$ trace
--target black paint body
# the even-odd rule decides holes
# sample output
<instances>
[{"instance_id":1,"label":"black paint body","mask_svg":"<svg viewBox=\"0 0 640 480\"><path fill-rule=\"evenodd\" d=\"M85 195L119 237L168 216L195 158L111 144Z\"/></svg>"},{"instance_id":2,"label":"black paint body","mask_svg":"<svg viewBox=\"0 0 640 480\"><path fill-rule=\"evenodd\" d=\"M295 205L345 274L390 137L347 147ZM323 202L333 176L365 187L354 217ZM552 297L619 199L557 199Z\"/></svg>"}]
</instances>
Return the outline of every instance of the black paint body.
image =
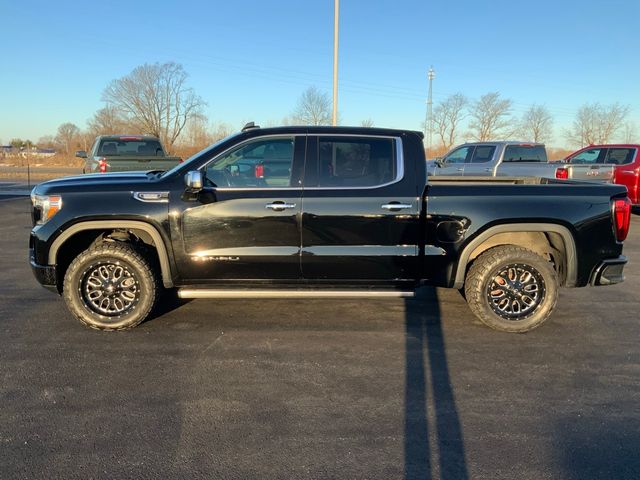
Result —
<instances>
[{"instance_id":1,"label":"black paint body","mask_svg":"<svg viewBox=\"0 0 640 480\"><path fill-rule=\"evenodd\" d=\"M63 272L52 273L61 261L51 262L49 252L54 240L75 223L96 220L120 221L137 220L156 228L166 247L172 285L181 286L213 284L246 285L272 283L365 286L411 286L423 283L452 288L461 252L478 235L495 225L529 223L557 224L567 228L575 240L577 263L575 286L585 286L603 260L621 257L622 246L613 235L610 199L626 195L624 186L541 180L524 184L496 183L493 179L427 183L425 157L420 133L410 131L340 127L283 127L266 129L252 129L221 141L165 174L136 172L63 178L39 184L33 192L40 195L62 195L63 208L45 224L35 226L30 238L31 261L40 283L61 282ZM219 187L206 183L200 192L192 194L185 191L185 173L204 168L214 158L240 143L262 136L290 136L296 140L289 187L260 189ZM318 140L328 136L372 136L394 139L403 170L397 180L374 188L318 188ZM135 192L168 192L168 202L142 202L134 197ZM295 206L281 212L264 208L275 201ZM397 203L411 205L400 211L381 209L381 205Z\"/></svg>"}]
</instances>

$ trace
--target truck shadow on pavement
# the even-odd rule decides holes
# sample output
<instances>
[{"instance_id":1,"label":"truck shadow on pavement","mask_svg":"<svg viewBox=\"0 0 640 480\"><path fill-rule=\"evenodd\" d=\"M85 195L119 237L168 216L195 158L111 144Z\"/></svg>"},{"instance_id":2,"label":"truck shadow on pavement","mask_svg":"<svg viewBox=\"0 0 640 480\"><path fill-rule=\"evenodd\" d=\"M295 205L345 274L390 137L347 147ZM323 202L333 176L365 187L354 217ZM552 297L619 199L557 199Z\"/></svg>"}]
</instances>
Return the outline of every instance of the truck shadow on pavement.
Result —
<instances>
[{"instance_id":1,"label":"truck shadow on pavement","mask_svg":"<svg viewBox=\"0 0 640 480\"><path fill-rule=\"evenodd\" d=\"M409 479L427 479L434 478L463 480L469 478L465 455L463 437L450 377L436 288L426 288L420 290L416 300L407 300L405 306L405 353L406 357L405 382L404 455L404 478Z\"/></svg>"}]
</instances>

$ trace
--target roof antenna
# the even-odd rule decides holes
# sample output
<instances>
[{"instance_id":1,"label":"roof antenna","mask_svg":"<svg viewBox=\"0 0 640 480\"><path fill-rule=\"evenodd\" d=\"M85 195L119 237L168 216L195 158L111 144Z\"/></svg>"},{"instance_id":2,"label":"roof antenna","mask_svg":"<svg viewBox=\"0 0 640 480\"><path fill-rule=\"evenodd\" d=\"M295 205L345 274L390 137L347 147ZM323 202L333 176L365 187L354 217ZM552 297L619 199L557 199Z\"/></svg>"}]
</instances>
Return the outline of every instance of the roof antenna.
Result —
<instances>
[{"instance_id":1,"label":"roof antenna","mask_svg":"<svg viewBox=\"0 0 640 480\"><path fill-rule=\"evenodd\" d=\"M249 122L245 124L241 131L243 132L254 129L259 128L261 127L253 122Z\"/></svg>"}]
</instances>

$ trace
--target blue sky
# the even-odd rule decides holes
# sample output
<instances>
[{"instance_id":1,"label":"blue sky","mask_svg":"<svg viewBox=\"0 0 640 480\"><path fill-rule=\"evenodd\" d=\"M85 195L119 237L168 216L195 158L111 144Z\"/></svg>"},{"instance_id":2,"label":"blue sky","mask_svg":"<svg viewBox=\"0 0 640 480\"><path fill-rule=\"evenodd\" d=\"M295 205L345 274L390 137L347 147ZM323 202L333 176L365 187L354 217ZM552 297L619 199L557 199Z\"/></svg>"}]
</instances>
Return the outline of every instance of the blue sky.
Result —
<instances>
[{"instance_id":1,"label":"blue sky","mask_svg":"<svg viewBox=\"0 0 640 480\"><path fill-rule=\"evenodd\" d=\"M14 137L34 139L54 132L59 124L70 120L82 128L95 111L103 106L100 95L107 83L144 63L175 61L184 65L192 87L208 102L205 112L210 120L238 127L245 121L278 123L292 111L300 94L312 84L331 94L333 41L333 0L166 2L137 1L91 2L46 1L22 2L0 0L0 140L7 142ZM632 120L640 130L640 37L636 27L640 14L640 1L542 0L535 2L507 1L378 1L342 0L340 12L340 88L339 109L344 124L357 124L370 117L377 126L418 129L425 117L428 65L435 66L434 103L457 91L473 98L493 90L514 101L513 115L520 115L533 103L546 105L555 118L556 144L564 143L559 130L570 123L578 107L587 102L630 104Z\"/></svg>"}]
</instances>

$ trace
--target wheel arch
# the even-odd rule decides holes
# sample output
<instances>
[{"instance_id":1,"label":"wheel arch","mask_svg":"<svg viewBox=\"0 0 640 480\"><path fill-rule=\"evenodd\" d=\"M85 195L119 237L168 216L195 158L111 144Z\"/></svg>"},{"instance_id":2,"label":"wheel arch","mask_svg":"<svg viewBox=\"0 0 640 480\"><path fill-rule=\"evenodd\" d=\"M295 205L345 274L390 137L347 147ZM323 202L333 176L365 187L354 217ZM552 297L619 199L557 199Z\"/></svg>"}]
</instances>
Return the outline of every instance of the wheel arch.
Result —
<instances>
[{"instance_id":1,"label":"wheel arch","mask_svg":"<svg viewBox=\"0 0 640 480\"><path fill-rule=\"evenodd\" d=\"M49 249L48 260L48 265L58 265L59 256L65 245L79 234L90 231L96 232L91 241L100 236L101 233L116 230L125 230L135 233L136 231L143 232L142 236L151 240L151 244L156 250L164 287L169 288L173 287L173 282L168 251L160 233L155 227L145 222L132 220L122 221L97 220L95 221L87 221L75 224L66 229L63 233L56 238Z\"/></svg>"},{"instance_id":2,"label":"wheel arch","mask_svg":"<svg viewBox=\"0 0 640 480\"><path fill-rule=\"evenodd\" d=\"M453 288L463 288L467 270L473 259L490 248L500 245L515 244L506 240L511 233L514 238L527 239L539 238L543 234L549 248L558 252L561 260L560 265L556 265L556 269L562 269L557 273L562 274L561 284L570 287L576 285L577 275L577 252L574 238L571 232L566 226L552 223L519 223L515 224L504 224L493 226L479 234L465 246L460 255L456 269ZM540 242L532 241L533 246L532 250L540 254Z\"/></svg>"}]
</instances>

